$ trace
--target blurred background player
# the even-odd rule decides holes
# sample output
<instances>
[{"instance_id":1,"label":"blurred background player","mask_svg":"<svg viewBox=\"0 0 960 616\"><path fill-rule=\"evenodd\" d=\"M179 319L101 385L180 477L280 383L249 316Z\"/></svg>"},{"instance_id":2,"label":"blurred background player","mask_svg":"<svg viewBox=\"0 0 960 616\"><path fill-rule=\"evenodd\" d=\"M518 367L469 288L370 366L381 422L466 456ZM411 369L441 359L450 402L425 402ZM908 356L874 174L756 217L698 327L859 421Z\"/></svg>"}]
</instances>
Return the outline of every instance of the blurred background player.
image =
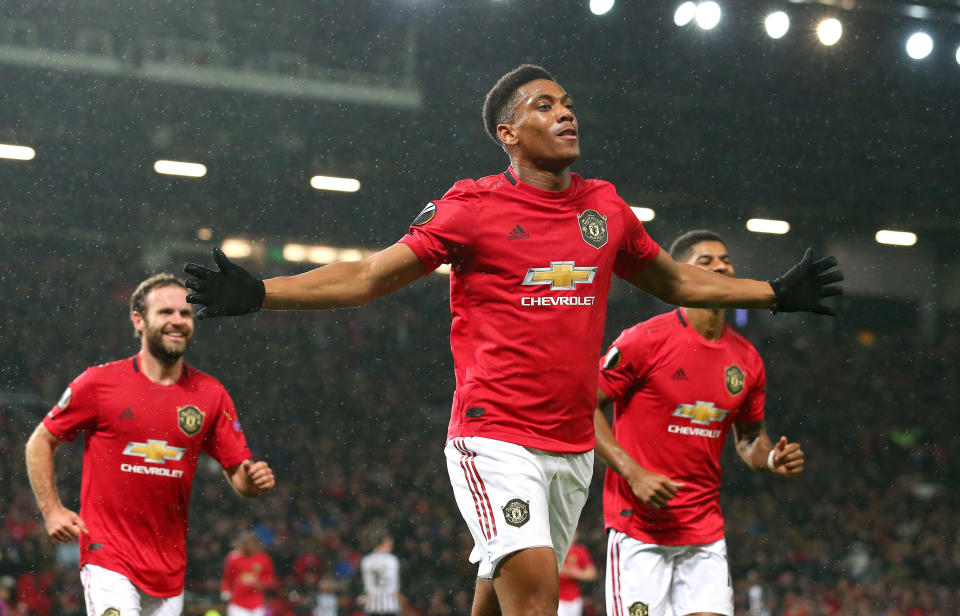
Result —
<instances>
[{"instance_id":1,"label":"blurred background player","mask_svg":"<svg viewBox=\"0 0 960 616\"><path fill-rule=\"evenodd\" d=\"M169 274L159 274L141 282L130 298L130 317L141 347L135 356L89 368L73 381L33 433L26 444L26 465L30 483L49 536L60 544L79 538L81 551L80 570L88 615L97 616L104 614L175 616L183 611L188 506L198 458L203 450L221 464L232 487L243 496L256 497L275 486L274 476L266 462L253 462L231 398L218 380L185 364L182 359L194 332L193 308L187 301L183 282ZM55 485L54 452L63 441L71 441L81 432L85 433L80 515L64 507Z\"/></svg>"},{"instance_id":2,"label":"blurred background player","mask_svg":"<svg viewBox=\"0 0 960 616\"><path fill-rule=\"evenodd\" d=\"M427 203L399 242L362 260L336 263L297 275L260 280L227 259L219 248L212 251L218 270L187 263L189 301L202 305L197 317L239 315L263 309L328 309L362 305L394 292L446 264L452 264L450 288L451 340L457 385L445 447L447 467L457 504L476 544L469 560L479 564L473 615L555 616L558 605L558 571L571 544L592 476L596 365L599 361L610 280L614 274L671 305L724 306L833 313L821 300L842 291L829 283L843 279L833 258L813 262L811 249L789 272L770 282L729 278L677 263L652 240L627 204L608 181L586 180L569 170L580 154L578 126L571 97L542 66L523 65L502 76L485 97L483 115L488 134L509 156L510 166L500 174L457 182L441 199Z\"/></svg>"},{"instance_id":3,"label":"blurred background player","mask_svg":"<svg viewBox=\"0 0 960 616\"><path fill-rule=\"evenodd\" d=\"M401 611L400 580L400 569L399 560L392 552L394 545L394 539L389 534L382 534L377 537L377 542L373 550L362 558L360 566L364 594L362 600L365 613L370 616L381 615L398 615Z\"/></svg>"},{"instance_id":4,"label":"blurred background player","mask_svg":"<svg viewBox=\"0 0 960 616\"><path fill-rule=\"evenodd\" d=\"M259 541L252 532L244 532L238 537L236 549L230 552L225 559L221 587L221 598L227 602L227 616L263 616L266 612L266 591L274 587L276 579L272 558L263 550Z\"/></svg>"},{"instance_id":5,"label":"blurred background player","mask_svg":"<svg viewBox=\"0 0 960 616\"><path fill-rule=\"evenodd\" d=\"M607 615L612 616L677 616L715 614L733 616L733 598L719 498L722 447L732 426L739 455L754 470L794 476L803 470L805 456L799 445L781 437L775 446L769 439L764 423L765 373L762 360L752 345L725 323L724 310L678 308L623 331L607 352L602 364L595 420L598 456L607 464L604 489L604 518L609 533L607 560ZM714 232L699 229L679 236L669 250L675 260L733 278L735 270L723 240ZM615 402L613 431L600 409Z\"/></svg>"},{"instance_id":6,"label":"blurred background player","mask_svg":"<svg viewBox=\"0 0 960 616\"><path fill-rule=\"evenodd\" d=\"M558 616L581 616L583 609L583 596L581 586L581 582L594 582L597 578L597 569L586 546L579 541L579 530L574 535L573 542L565 560L559 572L559 601Z\"/></svg>"}]
</instances>

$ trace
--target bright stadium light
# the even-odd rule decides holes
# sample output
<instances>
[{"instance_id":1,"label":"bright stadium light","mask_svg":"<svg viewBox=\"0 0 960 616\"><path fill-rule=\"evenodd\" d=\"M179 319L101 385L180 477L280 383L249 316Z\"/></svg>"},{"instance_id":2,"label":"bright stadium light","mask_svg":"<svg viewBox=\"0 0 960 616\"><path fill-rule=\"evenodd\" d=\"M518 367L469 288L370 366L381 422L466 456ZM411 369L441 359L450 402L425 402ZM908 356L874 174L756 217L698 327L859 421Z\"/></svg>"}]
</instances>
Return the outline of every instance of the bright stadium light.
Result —
<instances>
[{"instance_id":1,"label":"bright stadium light","mask_svg":"<svg viewBox=\"0 0 960 616\"><path fill-rule=\"evenodd\" d=\"M613 7L616 0L590 0L589 5L590 11L595 15L603 15L609 12Z\"/></svg>"},{"instance_id":2,"label":"bright stadium light","mask_svg":"<svg viewBox=\"0 0 960 616\"><path fill-rule=\"evenodd\" d=\"M339 250L330 246L310 246L307 252L307 260L316 264L327 264L337 262L339 260Z\"/></svg>"},{"instance_id":3,"label":"bright stadium light","mask_svg":"<svg viewBox=\"0 0 960 616\"><path fill-rule=\"evenodd\" d=\"M838 42L842 35L843 28L841 22L835 18L828 18L821 22L817 27L817 34L821 43L827 46L831 46Z\"/></svg>"},{"instance_id":4,"label":"bright stadium light","mask_svg":"<svg viewBox=\"0 0 960 616\"><path fill-rule=\"evenodd\" d=\"M787 221L755 218L747 220L746 227L750 232L776 234L781 235L789 232L790 226Z\"/></svg>"},{"instance_id":5,"label":"bright stadium light","mask_svg":"<svg viewBox=\"0 0 960 616\"><path fill-rule=\"evenodd\" d=\"M323 190L345 192L355 192L359 190L360 186L360 182L355 179L317 175L312 177L310 181L310 185L317 190Z\"/></svg>"},{"instance_id":6,"label":"bright stadium light","mask_svg":"<svg viewBox=\"0 0 960 616\"><path fill-rule=\"evenodd\" d=\"M960 46L958 46L956 51L955 58L958 64L960 64Z\"/></svg>"},{"instance_id":7,"label":"bright stadium light","mask_svg":"<svg viewBox=\"0 0 960 616\"><path fill-rule=\"evenodd\" d=\"M221 249L225 256L229 258L245 258L251 255L252 249L252 244L247 240L240 238L226 238L221 245Z\"/></svg>"},{"instance_id":8,"label":"bright stadium light","mask_svg":"<svg viewBox=\"0 0 960 616\"><path fill-rule=\"evenodd\" d=\"M293 262L302 262L307 260L307 255L308 247L300 244L285 244L282 249L282 255L285 260Z\"/></svg>"},{"instance_id":9,"label":"bright stadium light","mask_svg":"<svg viewBox=\"0 0 960 616\"><path fill-rule=\"evenodd\" d=\"M212 239L213 233L211 229L206 227L201 228L197 229L196 234L197 239L204 241Z\"/></svg>"},{"instance_id":10,"label":"bright stadium light","mask_svg":"<svg viewBox=\"0 0 960 616\"><path fill-rule=\"evenodd\" d=\"M155 171L160 174L190 177L202 177L206 175L207 169L204 164L166 160L157 160L154 164Z\"/></svg>"},{"instance_id":11,"label":"bright stadium light","mask_svg":"<svg viewBox=\"0 0 960 616\"><path fill-rule=\"evenodd\" d=\"M878 243L899 246L912 246L916 244L917 240L916 234L909 232L886 230L881 230L876 233L875 238Z\"/></svg>"},{"instance_id":12,"label":"bright stadium light","mask_svg":"<svg viewBox=\"0 0 960 616\"><path fill-rule=\"evenodd\" d=\"M651 221L655 218L655 214L654 210L645 207L631 206L631 209L639 220L642 222L647 222Z\"/></svg>"},{"instance_id":13,"label":"bright stadium light","mask_svg":"<svg viewBox=\"0 0 960 616\"><path fill-rule=\"evenodd\" d=\"M767 34L774 39L780 39L786 34L790 26L790 20L788 15L782 11L778 11L768 15L765 19L764 23Z\"/></svg>"},{"instance_id":14,"label":"bright stadium light","mask_svg":"<svg viewBox=\"0 0 960 616\"><path fill-rule=\"evenodd\" d=\"M677 26L682 27L687 25L696 17L697 7L695 3L691 1L688 1L681 4L676 10L674 16L674 21Z\"/></svg>"},{"instance_id":15,"label":"bright stadium light","mask_svg":"<svg viewBox=\"0 0 960 616\"><path fill-rule=\"evenodd\" d=\"M933 40L929 35L923 32L916 32L909 37L906 44L906 51L910 58L917 60L926 58L933 51Z\"/></svg>"},{"instance_id":16,"label":"bright stadium light","mask_svg":"<svg viewBox=\"0 0 960 616\"><path fill-rule=\"evenodd\" d=\"M32 147L4 144L0 144L0 158L16 160L32 160L35 156L35 151Z\"/></svg>"},{"instance_id":17,"label":"bright stadium light","mask_svg":"<svg viewBox=\"0 0 960 616\"><path fill-rule=\"evenodd\" d=\"M697 8L696 13L696 21L698 26L705 30L709 30L715 27L720 21L722 14L720 6L715 2L710 0L701 3Z\"/></svg>"}]
</instances>

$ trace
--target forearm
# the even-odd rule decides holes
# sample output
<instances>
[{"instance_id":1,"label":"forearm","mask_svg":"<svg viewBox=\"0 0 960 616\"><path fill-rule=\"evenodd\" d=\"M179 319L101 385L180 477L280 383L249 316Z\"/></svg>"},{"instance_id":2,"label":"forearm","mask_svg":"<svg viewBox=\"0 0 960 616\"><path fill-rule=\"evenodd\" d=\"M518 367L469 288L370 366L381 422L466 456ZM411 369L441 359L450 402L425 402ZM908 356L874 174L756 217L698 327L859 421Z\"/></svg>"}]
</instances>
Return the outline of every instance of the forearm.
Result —
<instances>
[{"instance_id":1,"label":"forearm","mask_svg":"<svg viewBox=\"0 0 960 616\"><path fill-rule=\"evenodd\" d=\"M262 308L276 310L319 310L359 306L370 302L374 297L364 262L339 262L294 276L280 277L264 280L265 295Z\"/></svg>"},{"instance_id":2,"label":"forearm","mask_svg":"<svg viewBox=\"0 0 960 616\"><path fill-rule=\"evenodd\" d=\"M36 430L28 441L25 448L25 459L29 482L40 511L46 516L48 512L62 505L55 483L54 464L54 455L55 447Z\"/></svg>"},{"instance_id":3,"label":"forearm","mask_svg":"<svg viewBox=\"0 0 960 616\"><path fill-rule=\"evenodd\" d=\"M595 435L596 441L595 452L600 461L620 475L625 477L640 465L619 445L602 411L598 407L595 411Z\"/></svg>"},{"instance_id":4,"label":"forearm","mask_svg":"<svg viewBox=\"0 0 960 616\"><path fill-rule=\"evenodd\" d=\"M732 308L765 309L773 308L775 304L775 295L769 283L750 279L733 278L684 264L678 264L680 278L664 288L666 297L659 297L670 304L695 308Z\"/></svg>"},{"instance_id":5,"label":"forearm","mask_svg":"<svg viewBox=\"0 0 960 616\"><path fill-rule=\"evenodd\" d=\"M736 448L739 455L744 462L752 469L761 472L769 472L772 470L767 465L769 454L773 449L773 445L765 432L753 438L738 440Z\"/></svg>"}]
</instances>

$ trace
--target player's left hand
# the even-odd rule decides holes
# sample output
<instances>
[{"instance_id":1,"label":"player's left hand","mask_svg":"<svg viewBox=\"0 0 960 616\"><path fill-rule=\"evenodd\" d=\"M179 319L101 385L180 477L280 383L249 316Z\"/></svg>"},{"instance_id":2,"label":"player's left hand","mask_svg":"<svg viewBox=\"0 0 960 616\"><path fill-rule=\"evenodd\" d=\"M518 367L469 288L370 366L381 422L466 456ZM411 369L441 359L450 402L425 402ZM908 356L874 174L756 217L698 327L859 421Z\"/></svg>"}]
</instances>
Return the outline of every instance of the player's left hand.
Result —
<instances>
[{"instance_id":1,"label":"player's left hand","mask_svg":"<svg viewBox=\"0 0 960 616\"><path fill-rule=\"evenodd\" d=\"M838 260L831 256L814 261L812 248L807 248L801 261L787 272L769 282L774 292L776 305L772 310L774 313L781 312L806 311L826 315L835 316L835 310L822 302L825 298L842 294L842 288L834 283L842 281L844 277L841 271L837 268Z\"/></svg>"},{"instance_id":2,"label":"player's left hand","mask_svg":"<svg viewBox=\"0 0 960 616\"><path fill-rule=\"evenodd\" d=\"M790 443L785 436L781 436L779 440L774 446L773 465L772 472L786 476L791 476L799 474L803 471L804 463L804 454L799 443Z\"/></svg>"},{"instance_id":3,"label":"player's left hand","mask_svg":"<svg viewBox=\"0 0 960 616\"><path fill-rule=\"evenodd\" d=\"M196 314L198 320L208 317L241 315L260 310L265 296L265 289L263 281L253 276L242 267L231 262L218 247L213 247L212 256L218 268L218 272L197 263L186 263L183 268L184 272L190 275L185 282L185 286L194 291L185 297L189 303L202 305Z\"/></svg>"},{"instance_id":4,"label":"player's left hand","mask_svg":"<svg viewBox=\"0 0 960 616\"><path fill-rule=\"evenodd\" d=\"M275 478L272 470L265 461L254 462L251 460L245 460L241 466L241 470L245 476L246 482L251 490L242 493L249 496L257 496L272 489L275 485Z\"/></svg>"}]
</instances>

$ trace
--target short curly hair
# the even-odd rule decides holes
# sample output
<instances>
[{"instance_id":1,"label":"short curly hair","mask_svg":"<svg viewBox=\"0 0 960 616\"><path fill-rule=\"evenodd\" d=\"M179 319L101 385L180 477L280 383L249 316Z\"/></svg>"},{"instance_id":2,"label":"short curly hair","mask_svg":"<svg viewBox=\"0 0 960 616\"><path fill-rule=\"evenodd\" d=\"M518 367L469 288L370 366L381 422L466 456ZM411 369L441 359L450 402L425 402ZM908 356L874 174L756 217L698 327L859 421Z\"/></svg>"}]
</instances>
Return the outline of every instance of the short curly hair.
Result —
<instances>
[{"instance_id":1,"label":"short curly hair","mask_svg":"<svg viewBox=\"0 0 960 616\"><path fill-rule=\"evenodd\" d=\"M515 98L518 90L522 85L538 79L556 80L547 70L540 66L531 64L524 64L519 66L502 76L485 96L482 112L486 130L495 143L504 148L497 134L497 125L513 121L515 108L518 101Z\"/></svg>"},{"instance_id":2,"label":"short curly hair","mask_svg":"<svg viewBox=\"0 0 960 616\"><path fill-rule=\"evenodd\" d=\"M693 247L700 242L709 241L714 241L726 244L722 237L714 231L703 229L699 229L686 232L677 237L670 246L669 253L674 260L680 262L685 262L689 257Z\"/></svg>"}]
</instances>

